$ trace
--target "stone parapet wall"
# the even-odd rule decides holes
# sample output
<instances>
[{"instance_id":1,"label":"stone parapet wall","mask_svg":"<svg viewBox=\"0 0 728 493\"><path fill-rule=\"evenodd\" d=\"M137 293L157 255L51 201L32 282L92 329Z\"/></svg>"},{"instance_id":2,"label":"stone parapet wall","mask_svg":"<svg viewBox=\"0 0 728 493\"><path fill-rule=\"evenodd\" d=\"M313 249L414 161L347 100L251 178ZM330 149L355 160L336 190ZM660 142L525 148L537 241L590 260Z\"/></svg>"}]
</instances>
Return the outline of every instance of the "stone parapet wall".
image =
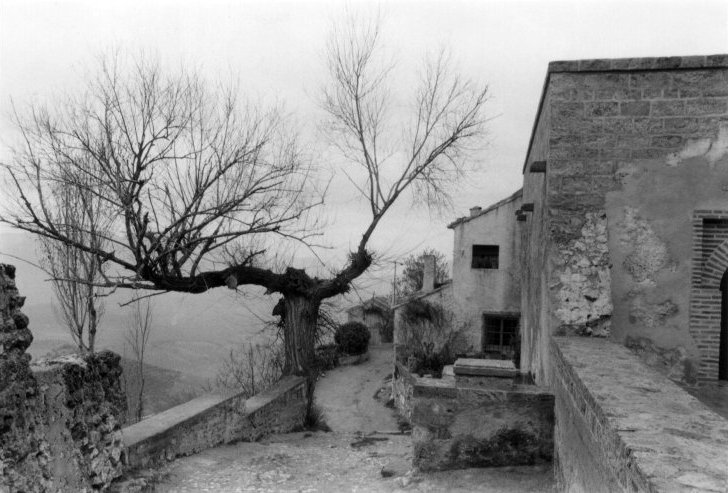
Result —
<instances>
[{"instance_id":1,"label":"stone parapet wall","mask_svg":"<svg viewBox=\"0 0 728 493\"><path fill-rule=\"evenodd\" d=\"M667 378L646 366L627 349L603 339L573 337L569 338L553 338L551 342L552 376L556 418L555 433L555 472L560 491L582 492L641 491L651 492L668 491L727 491L728 484L728 421L714 413Z\"/></svg>"},{"instance_id":2,"label":"stone parapet wall","mask_svg":"<svg viewBox=\"0 0 728 493\"><path fill-rule=\"evenodd\" d=\"M179 456L189 455L221 444L239 441L255 441L269 434L288 432L302 426L306 408L306 380L301 377L286 377L271 389L246 400L240 395L229 397L217 395L203 396L155 415L123 429L126 463L130 469L155 466Z\"/></svg>"}]
</instances>

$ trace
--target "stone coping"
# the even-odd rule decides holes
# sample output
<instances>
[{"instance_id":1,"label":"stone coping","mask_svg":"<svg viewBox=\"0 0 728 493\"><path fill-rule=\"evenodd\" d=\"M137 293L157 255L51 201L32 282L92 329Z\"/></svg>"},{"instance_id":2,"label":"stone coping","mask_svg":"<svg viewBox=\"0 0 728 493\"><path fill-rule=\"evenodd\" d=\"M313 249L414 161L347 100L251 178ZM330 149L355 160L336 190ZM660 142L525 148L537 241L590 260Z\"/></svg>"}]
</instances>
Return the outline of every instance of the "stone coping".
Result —
<instances>
[{"instance_id":1,"label":"stone coping","mask_svg":"<svg viewBox=\"0 0 728 493\"><path fill-rule=\"evenodd\" d=\"M195 419L206 412L224 404L231 400L240 399L239 395L229 396L214 394L199 397L192 400L159 413L123 429L123 434L125 447L130 448L144 441L162 434L173 428ZM249 415L275 400L279 396L300 385L304 379L300 377L290 376L282 378L273 388L247 399L244 404L244 414Z\"/></svg>"},{"instance_id":2,"label":"stone coping","mask_svg":"<svg viewBox=\"0 0 728 493\"><path fill-rule=\"evenodd\" d=\"M553 61L548 64L548 73L571 72L622 71L666 70L683 69L720 68L728 68L728 54L717 54L713 55L683 56L604 59L588 59L565 61Z\"/></svg>"},{"instance_id":3,"label":"stone coping","mask_svg":"<svg viewBox=\"0 0 728 493\"><path fill-rule=\"evenodd\" d=\"M518 375L518 371L515 367L513 361L509 360L460 358L455 361L453 368L455 375L468 375L485 376L505 378L512 378Z\"/></svg>"},{"instance_id":4,"label":"stone coping","mask_svg":"<svg viewBox=\"0 0 728 493\"><path fill-rule=\"evenodd\" d=\"M585 412L595 420L597 425L621 451L623 465L644 478L651 491L728 491L728 421L719 416L667 378L645 365L626 348L604 339L573 337L556 337L551 340L553 354L567 363L571 378L577 387L576 392L584 397Z\"/></svg>"}]
</instances>

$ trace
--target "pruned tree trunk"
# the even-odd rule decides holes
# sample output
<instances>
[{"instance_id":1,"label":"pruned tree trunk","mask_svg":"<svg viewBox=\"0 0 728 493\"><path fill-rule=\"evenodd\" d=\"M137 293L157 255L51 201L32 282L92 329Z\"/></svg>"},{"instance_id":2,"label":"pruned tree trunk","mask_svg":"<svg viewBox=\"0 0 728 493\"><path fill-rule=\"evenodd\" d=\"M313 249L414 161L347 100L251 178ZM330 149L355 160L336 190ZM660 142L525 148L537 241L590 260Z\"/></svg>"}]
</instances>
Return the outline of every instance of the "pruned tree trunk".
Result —
<instances>
[{"instance_id":1,"label":"pruned tree trunk","mask_svg":"<svg viewBox=\"0 0 728 493\"><path fill-rule=\"evenodd\" d=\"M284 334L284 342L286 359L283 371L283 375L296 375L305 377L307 381L306 390L306 420L311 416L313 405L316 379L315 360L315 342L320 301L313 296L295 295L285 295L281 301L283 306L282 318Z\"/></svg>"},{"instance_id":2,"label":"pruned tree trunk","mask_svg":"<svg viewBox=\"0 0 728 493\"><path fill-rule=\"evenodd\" d=\"M283 373L287 375L311 376L313 371L315 336L320 302L313 298L300 295L286 295L283 299L283 321L286 362Z\"/></svg>"}]
</instances>

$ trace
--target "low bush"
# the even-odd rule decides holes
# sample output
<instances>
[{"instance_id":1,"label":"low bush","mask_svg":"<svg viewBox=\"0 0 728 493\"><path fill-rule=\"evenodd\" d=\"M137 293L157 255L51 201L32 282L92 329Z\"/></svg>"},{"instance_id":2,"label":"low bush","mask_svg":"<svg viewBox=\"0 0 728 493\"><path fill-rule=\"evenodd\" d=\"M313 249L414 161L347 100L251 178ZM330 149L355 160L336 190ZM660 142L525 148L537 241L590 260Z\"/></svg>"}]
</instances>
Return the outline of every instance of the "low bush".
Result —
<instances>
[{"instance_id":1,"label":"low bush","mask_svg":"<svg viewBox=\"0 0 728 493\"><path fill-rule=\"evenodd\" d=\"M328 371L337 367L338 365L338 359L341 353L337 344L333 343L316 347L315 352L315 366L318 373Z\"/></svg>"},{"instance_id":2,"label":"low bush","mask_svg":"<svg viewBox=\"0 0 728 493\"><path fill-rule=\"evenodd\" d=\"M356 355L363 354L367 351L370 338L370 333L367 327L363 324L359 322L348 322L339 326L335 332L334 339L341 352L352 355Z\"/></svg>"},{"instance_id":3,"label":"low bush","mask_svg":"<svg viewBox=\"0 0 728 493\"><path fill-rule=\"evenodd\" d=\"M457 330L454 315L440 306L421 299L410 300L403 308L401 332L401 342L397 349L397 359L412 372L421 376L427 374L437 378L441 377L444 366L452 364L467 345L462 328Z\"/></svg>"}]
</instances>

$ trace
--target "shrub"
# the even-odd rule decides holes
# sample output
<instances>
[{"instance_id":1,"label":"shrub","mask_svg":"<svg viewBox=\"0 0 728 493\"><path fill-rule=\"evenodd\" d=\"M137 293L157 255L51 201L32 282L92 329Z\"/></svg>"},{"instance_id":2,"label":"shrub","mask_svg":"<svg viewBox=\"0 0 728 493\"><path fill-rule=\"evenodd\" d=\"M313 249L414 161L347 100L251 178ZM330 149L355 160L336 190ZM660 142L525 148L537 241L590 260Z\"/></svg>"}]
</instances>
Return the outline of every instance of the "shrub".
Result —
<instances>
[{"instance_id":1,"label":"shrub","mask_svg":"<svg viewBox=\"0 0 728 493\"><path fill-rule=\"evenodd\" d=\"M379 332L382 343L389 343L393 342L394 323L392 317L389 317L383 324L378 327Z\"/></svg>"},{"instance_id":2,"label":"shrub","mask_svg":"<svg viewBox=\"0 0 728 493\"><path fill-rule=\"evenodd\" d=\"M338 327L334 336L335 342L341 351L348 354L355 355L363 354L367 351L370 337L370 333L367 327L363 324L359 322L347 322Z\"/></svg>"},{"instance_id":3,"label":"shrub","mask_svg":"<svg viewBox=\"0 0 728 493\"><path fill-rule=\"evenodd\" d=\"M285 359L282 345L278 342L265 344L243 344L236 348L230 350L228 356L222 361L213 385L216 390L225 393L241 393L247 397L251 397L270 388L280 380Z\"/></svg>"},{"instance_id":4,"label":"shrub","mask_svg":"<svg viewBox=\"0 0 728 493\"><path fill-rule=\"evenodd\" d=\"M335 344L326 344L315 348L315 366L318 373L330 370L336 368L338 365L338 359L340 354L339 347Z\"/></svg>"},{"instance_id":5,"label":"shrub","mask_svg":"<svg viewBox=\"0 0 728 493\"><path fill-rule=\"evenodd\" d=\"M455 323L453 314L439 306L420 299L410 300L402 309L401 343L397 349L397 357L400 362L406 365L411 372L421 375L430 374L437 378L441 377L444 366L454 363L466 344L462 330L455 329Z\"/></svg>"}]
</instances>

